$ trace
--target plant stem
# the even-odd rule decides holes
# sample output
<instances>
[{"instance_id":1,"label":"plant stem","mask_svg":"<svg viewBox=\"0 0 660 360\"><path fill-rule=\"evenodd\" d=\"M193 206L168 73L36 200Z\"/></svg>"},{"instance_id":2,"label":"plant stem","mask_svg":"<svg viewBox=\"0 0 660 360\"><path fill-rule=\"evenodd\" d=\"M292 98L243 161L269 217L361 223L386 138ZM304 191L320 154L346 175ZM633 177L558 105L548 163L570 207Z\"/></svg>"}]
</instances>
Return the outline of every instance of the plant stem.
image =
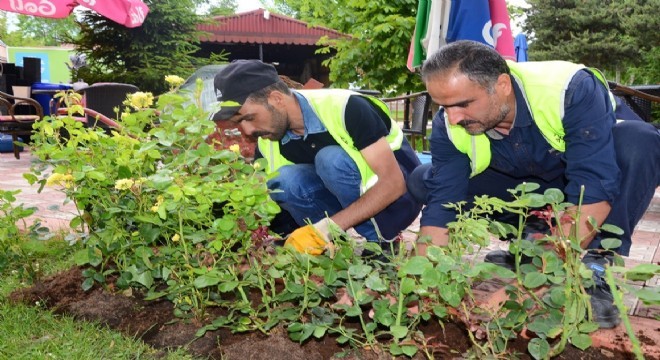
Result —
<instances>
[{"instance_id":1,"label":"plant stem","mask_svg":"<svg viewBox=\"0 0 660 360\"><path fill-rule=\"evenodd\" d=\"M632 345L633 352L637 360L643 360L644 358L640 343L634 332L627 313L627 309L623 302L623 294L617 287L614 277L610 268L606 266L605 275L607 284L609 285L614 299L614 303L619 310L621 318L623 322Z\"/></svg>"}]
</instances>

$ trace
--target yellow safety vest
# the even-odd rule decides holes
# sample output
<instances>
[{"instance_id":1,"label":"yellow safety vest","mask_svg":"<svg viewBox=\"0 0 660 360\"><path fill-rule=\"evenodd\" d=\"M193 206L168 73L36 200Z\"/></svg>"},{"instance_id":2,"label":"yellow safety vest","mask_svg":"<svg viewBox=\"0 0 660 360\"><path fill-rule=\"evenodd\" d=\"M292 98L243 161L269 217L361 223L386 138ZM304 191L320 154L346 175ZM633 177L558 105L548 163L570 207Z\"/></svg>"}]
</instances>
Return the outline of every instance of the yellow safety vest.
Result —
<instances>
[{"instance_id":1,"label":"yellow safety vest","mask_svg":"<svg viewBox=\"0 0 660 360\"><path fill-rule=\"evenodd\" d=\"M337 143L344 149L357 165L361 176L361 193L365 192L377 182L377 177L357 148L353 145L353 141L346 129L344 116L346 105L350 96L357 95L365 97L384 111L390 118L391 124L389 134L385 137L393 151L400 149L403 141L403 133L395 121L391 119L389 109L386 104L376 98L351 91L342 89L326 89L322 90L295 90L308 101L317 116ZM279 142L266 139L258 138L258 149L268 162L267 172L274 172L282 166L293 164L280 154Z\"/></svg>"},{"instance_id":2,"label":"yellow safety vest","mask_svg":"<svg viewBox=\"0 0 660 360\"><path fill-rule=\"evenodd\" d=\"M585 69L584 65L562 61L530 62L519 63L507 61L508 65L515 80L520 86L528 108L535 123L544 137L553 148L561 152L565 151L564 131L563 124L565 96L566 90L574 75L580 70ZM458 150L468 155L471 163L471 178L488 168L491 159L490 142L485 134L471 135L461 125L451 125L445 111L445 122L449 138ZM602 74L596 69L589 69L603 84L607 89L607 82Z\"/></svg>"}]
</instances>

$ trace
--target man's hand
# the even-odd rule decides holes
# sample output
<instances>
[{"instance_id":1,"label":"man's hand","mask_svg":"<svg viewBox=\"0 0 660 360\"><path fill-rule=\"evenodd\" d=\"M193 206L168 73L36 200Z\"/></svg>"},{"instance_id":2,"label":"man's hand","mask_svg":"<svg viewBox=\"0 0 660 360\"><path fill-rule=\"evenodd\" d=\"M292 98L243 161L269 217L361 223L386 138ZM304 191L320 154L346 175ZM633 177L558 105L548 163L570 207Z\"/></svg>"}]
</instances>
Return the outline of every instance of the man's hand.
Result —
<instances>
[{"instance_id":1,"label":"man's hand","mask_svg":"<svg viewBox=\"0 0 660 360\"><path fill-rule=\"evenodd\" d=\"M332 239L330 227L331 225L337 226L331 219L327 217L312 225L308 225L298 228L290 234L285 243L285 246L291 246L299 252L302 253L307 253L311 255L318 255L322 254L329 243L332 243Z\"/></svg>"}]
</instances>

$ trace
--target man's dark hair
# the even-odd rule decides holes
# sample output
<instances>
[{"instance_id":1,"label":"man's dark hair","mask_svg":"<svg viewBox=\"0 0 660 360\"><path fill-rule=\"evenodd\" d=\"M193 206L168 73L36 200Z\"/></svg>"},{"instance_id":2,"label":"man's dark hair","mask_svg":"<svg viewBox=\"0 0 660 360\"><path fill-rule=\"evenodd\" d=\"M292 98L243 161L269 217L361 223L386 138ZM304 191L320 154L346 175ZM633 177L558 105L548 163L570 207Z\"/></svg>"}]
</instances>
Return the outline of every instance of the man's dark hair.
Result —
<instances>
[{"instance_id":1,"label":"man's dark hair","mask_svg":"<svg viewBox=\"0 0 660 360\"><path fill-rule=\"evenodd\" d=\"M291 93L290 89L287 84L280 80L279 81L254 92L250 94L247 99L259 104L267 104L268 97L272 91L279 91L289 96Z\"/></svg>"},{"instance_id":2,"label":"man's dark hair","mask_svg":"<svg viewBox=\"0 0 660 360\"><path fill-rule=\"evenodd\" d=\"M430 56L424 63L421 71L422 79L425 83L435 76L455 69L464 74L472 81L476 82L490 92L494 90L494 86L498 78L502 74L510 74L510 71L504 58L497 53L495 49L482 43L466 40L461 40L444 46Z\"/></svg>"}]
</instances>

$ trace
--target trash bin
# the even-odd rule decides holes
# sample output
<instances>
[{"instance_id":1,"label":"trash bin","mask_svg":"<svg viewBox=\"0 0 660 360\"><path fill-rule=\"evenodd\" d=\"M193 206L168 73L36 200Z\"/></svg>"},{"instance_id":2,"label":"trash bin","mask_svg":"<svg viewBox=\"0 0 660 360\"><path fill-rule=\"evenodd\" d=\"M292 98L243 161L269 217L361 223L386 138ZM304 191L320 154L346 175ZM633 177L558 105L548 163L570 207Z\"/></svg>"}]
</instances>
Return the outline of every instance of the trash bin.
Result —
<instances>
[{"instance_id":1,"label":"trash bin","mask_svg":"<svg viewBox=\"0 0 660 360\"><path fill-rule=\"evenodd\" d=\"M43 109L45 115L50 115L50 102L53 97L57 92L65 90L72 89L72 85L63 84L41 83L32 83L32 98L39 102Z\"/></svg>"},{"instance_id":2,"label":"trash bin","mask_svg":"<svg viewBox=\"0 0 660 360\"><path fill-rule=\"evenodd\" d=\"M13 152L13 145L12 136L8 134L0 133L0 153ZM23 147L19 147L19 152L23 151ZM24 141L19 136L18 141Z\"/></svg>"}]
</instances>

